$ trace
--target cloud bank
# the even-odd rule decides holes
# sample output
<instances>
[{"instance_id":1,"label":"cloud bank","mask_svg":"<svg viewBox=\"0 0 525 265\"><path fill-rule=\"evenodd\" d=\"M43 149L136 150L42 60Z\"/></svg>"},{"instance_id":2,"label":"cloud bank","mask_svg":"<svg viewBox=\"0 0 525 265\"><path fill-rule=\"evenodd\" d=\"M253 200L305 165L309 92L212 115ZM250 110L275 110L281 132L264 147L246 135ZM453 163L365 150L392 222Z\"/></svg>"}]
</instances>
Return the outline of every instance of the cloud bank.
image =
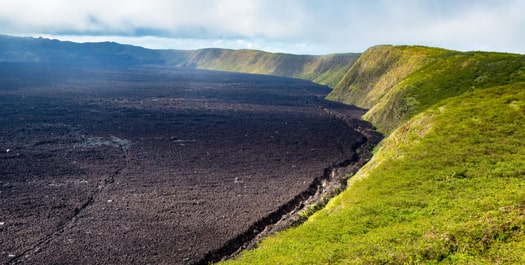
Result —
<instances>
[{"instance_id":1,"label":"cloud bank","mask_svg":"<svg viewBox=\"0 0 525 265\"><path fill-rule=\"evenodd\" d=\"M360 52L371 46L379 44L417 44L461 50L490 50L521 53L525 53L525 1L517 0L429 0L425 1L409 0L375 0L359 1L337 0L318 1L300 0L191 0L110 0L0 0L2 5L0 9L0 33L19 35L43 36L80 41L91 41L110 40L156 48L192 49L209 47L262 49L275 52L312 53Z\"/></svg>"}]
</instances>

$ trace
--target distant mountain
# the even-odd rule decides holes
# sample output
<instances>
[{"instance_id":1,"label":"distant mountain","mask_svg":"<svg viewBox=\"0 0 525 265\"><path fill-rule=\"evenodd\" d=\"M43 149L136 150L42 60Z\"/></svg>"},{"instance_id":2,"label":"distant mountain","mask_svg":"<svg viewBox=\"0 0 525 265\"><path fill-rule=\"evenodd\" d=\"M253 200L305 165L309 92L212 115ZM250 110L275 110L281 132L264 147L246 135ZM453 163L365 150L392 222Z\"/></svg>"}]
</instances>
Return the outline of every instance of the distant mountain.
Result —
<instances>
[{"instance_id":1,"label":"distant mountain","mask_svg":"<svg viewBox=\"0 0 525 265\"><path fill-rule=\"evenodd\" d=\"M113 66L162 65L186 68L203 69L251 73L266 74L308 79L318 83L334 87L344 74L360 55L355 53L322 55L322 56L273 53L251 50L205 49L188 51L182 50L155 50L129 45L125 45L112 42L88 43L79 43L42 38L20 37L15 37L0 35L0 61L37 62L50 64L96 66Z\"/></svg>"},{"instance_id":2,"label":"distant mountain","mask_svg":"<svg viewBox=\"0 0 525 265\"><path fill-rule=\"evenodd\" d=\"M0 61L37 62L50 64L73 65L100 66L116 66L146 64L163 64L164 62L158 51L143 48L129 45L124 45L112 42L92 43L78 43L54 40L43 38L28 38L4 36L0 36Z\"/></svg>"},{"instance_id":3,"label":"distant mountain","mask_svg":"<svg viewBox=\"0 0 525 265\"><path fill-rule=\"evenodd\" d=\"M277 53L271 53L254 50L239 50L217 49L212 48L192 51L168 51L164 53L167 64L175 65L181 67L239 72L253 73L275 75L306 79L333 87L342 78L345 73L360 55L355 53L335 54L317 56L311 55L297 55Z\"/></svg>"}]
</instances>

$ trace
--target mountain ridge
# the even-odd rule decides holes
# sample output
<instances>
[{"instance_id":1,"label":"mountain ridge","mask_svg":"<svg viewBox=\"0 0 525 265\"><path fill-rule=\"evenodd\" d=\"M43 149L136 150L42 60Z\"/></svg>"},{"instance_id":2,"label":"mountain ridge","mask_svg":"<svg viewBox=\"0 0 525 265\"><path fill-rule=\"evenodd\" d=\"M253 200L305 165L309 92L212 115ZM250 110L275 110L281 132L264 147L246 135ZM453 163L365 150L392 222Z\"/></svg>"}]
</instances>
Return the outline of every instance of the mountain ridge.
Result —
<instances>
[{"instance_id":1,"label":"mountain ridge","mask_svg":"<svg viewBox=\"0 0 525 265\"><path fill-rule=\"evenodd\" d=\"M335 86L355 60L359 57L360 53L351 53L320 55L299 55L279 53L272 53L255 50L236 50L213 48L194 50L157 50L112 42L84 43L79 43L42 38L22 37L16 37L0 35L0 61L38 62L43 63L75 65L110 66L160 65L174 67L250 73L274 75L296 78L307 79L317 83L331 87Z\"/></svg>"},{"instance_id":2,"label":"mountain ridge","mask_svg":"<svg viewBox=\"0 0 525 265\"><path fill-rule=\"evenodd\" d=\"M462 52L437 48L418 46L377 46L369 49L357 60L328 96L329 99L370 109L363 117L371 122L383 132L387 134L418 113L443 99L460 95L466 92L498 85L503 85L525 80L522 74L525 70L525 55L491 52Z\"/></svg>"}]
</instances>

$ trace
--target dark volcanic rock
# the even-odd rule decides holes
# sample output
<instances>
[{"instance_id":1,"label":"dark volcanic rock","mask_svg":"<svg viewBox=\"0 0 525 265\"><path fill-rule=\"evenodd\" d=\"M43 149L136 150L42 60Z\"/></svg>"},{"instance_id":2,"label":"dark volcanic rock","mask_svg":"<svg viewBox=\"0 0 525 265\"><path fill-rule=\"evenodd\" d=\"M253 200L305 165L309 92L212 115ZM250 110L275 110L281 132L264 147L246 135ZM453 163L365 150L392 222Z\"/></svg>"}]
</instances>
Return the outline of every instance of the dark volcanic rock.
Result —
<instances>
[{"instance_id":1,"label":"dark volcanic rock","mask_svg":"<svg viewBox=\"0 0 525 265\"><path fill-rule=\"evenodd\" d=\"M355 157L355 149L368 139L358 131L369 125L357 120L363 110L322 100L330 89L306 81L276 77L203 71L186 71L161 68L114 69L65 68L26 64L1 63L0 68L0 206L0 263L43 264L183 264L201 261L204 256L239 235L305 190L332 165L343 165Z\"/></svg>"}]
</instances>

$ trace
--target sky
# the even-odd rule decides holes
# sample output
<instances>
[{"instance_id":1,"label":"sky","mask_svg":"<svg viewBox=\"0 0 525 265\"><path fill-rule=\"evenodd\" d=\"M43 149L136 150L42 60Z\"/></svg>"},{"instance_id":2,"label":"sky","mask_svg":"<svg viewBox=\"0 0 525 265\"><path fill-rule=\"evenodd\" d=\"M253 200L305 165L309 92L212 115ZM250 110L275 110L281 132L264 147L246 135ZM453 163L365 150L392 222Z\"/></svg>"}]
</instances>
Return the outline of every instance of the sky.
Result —
<instances>
[{"instance_id":1,"label":"sky","mask_svg":"<svg viewBox=\"0 0 525 265\"><path fill-rule=\"evenodd\" d=\"M362 52L372 46L383 44L406 45L421 45L465 51L476 50L509 52L525 54L525 0L519 0L45 0L0 0L0 34L23 36L44 37L81 42L113 41L158 49L176 49L191 50L211 47L237 49L250 49L299 54L323 54L349 52Z\"/></svg>"}]
</instances>

